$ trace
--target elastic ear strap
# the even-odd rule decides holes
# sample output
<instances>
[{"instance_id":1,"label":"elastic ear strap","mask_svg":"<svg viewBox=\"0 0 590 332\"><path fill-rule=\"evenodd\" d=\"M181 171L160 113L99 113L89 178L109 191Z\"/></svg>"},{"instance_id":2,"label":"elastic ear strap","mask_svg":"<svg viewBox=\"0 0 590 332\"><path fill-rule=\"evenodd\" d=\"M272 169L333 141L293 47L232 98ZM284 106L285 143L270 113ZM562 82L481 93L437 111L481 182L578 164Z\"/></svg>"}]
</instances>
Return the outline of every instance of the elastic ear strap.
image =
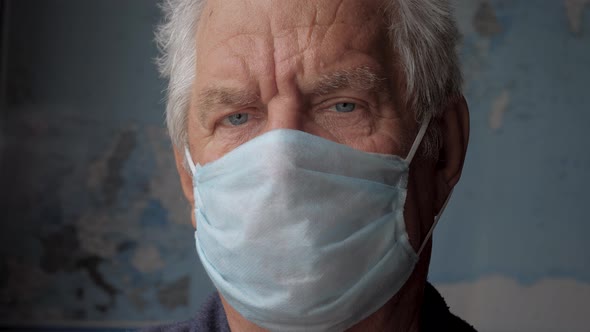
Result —
<instances>
[{"instance_id":1,"label":"elastic ear strap","mask_svg":"<svg viewBox=\"0 0 590 332\"><path fill-rule=\"evenodd\" d=\"M409 165L411 163L422 141L430 122L432 115L431 113L427 113L424 118L420 129L408 155L406 159Z\"/></svg>"},{"instance_id":2,"label":"elastic ear strap","mask_svg":"<svg viewBox=\"0 0 590 332\"><path fill-rule=\"evenodd\" d=\"M424 239L422 244L417 253L417 254L419 258L421 254L426 245L426 244L432 235L435 228L438 223L439 220L447 206L448 202L449 202L453 192L452 188L437 216L435 216L434 222L429 231Z\"/></svg>"},{"instance_id":3,"label":"elastic ear strap","mask_svg":"<svg viewBox=\"0 0 590 332\"><path fill-rule=\"evenodd\" d=\"M185 149L185 158L188 165L190 169L191 173L191 174L193 177L196 171L196 168L189 151L188 146L186 146Z\"/></svg>"}]
</instances>

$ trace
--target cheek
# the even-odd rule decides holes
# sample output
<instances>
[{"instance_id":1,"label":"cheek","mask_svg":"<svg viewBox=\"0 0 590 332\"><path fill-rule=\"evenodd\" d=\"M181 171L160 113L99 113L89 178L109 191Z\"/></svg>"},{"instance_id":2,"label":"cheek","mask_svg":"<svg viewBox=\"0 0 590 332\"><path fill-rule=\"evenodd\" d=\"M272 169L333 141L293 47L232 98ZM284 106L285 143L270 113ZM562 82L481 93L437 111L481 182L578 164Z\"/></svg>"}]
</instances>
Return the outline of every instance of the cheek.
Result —
<instances>
[{"instance_id":1,"label":"cheek","mask_svg":"<svg viewBox=\"0 0 590 332\"><path fill-rule=\"evenodd\" d=\"M365 150L363 147L365 141L376 133L377 125L377 118L372 110L368 106L359 104L356 110L349 112L338 112L331 110L323 110L318 112L314 112L311 121L316 129L316 131L320 131L324 134L311 133L361 150Z\"/></svg>"},{"instance_id":2,"label":"cheek","mask_svg":"<svg viewBox=\"0 0 590 332\"><path fill-rule=\"evenodd\" d=\"M195 155L194 154L195 161L202 165L212 162L220 158L229 152L234 148L234 144L218 140L210 140L204 144L195 144L193 148Z\"/></svg>"},{"instance_id":3,"label":"cheek","mask_svg":"<svg viewBox=\"0 0 590 332\"><path fill-rule=\"evenodd\" d=\"M375 120L374 126L368 135L349 135L343 143L357 149L367 152L396 155L405 157L403 141L404 134L402 128L401 121L398 119L389 119L381 118Z\"/></svg>"},{"instance_id":4,"label":"cheek","mask_svg":"<svg viewBox=\"0 0 590 332\"><path fill-rule=\"evenodd\" d=\"M228 152L229 148L228 144L224 144L224 141L216 139L210 132L198 126L189 127L189 132L188 139L190 143L190 147L191 155L195 164L199 164L203 165L218 159Z\"/></svg>"},{"instance_id":5,"label":"cheek","mask_svg":"<svg viewBox=\"0 0 590 332\"><path fill-rule=\"evenodd\" d=\"M353 147L356 149L361 150L367 152L384 154L397 155L404 157L402 151L401 145L399 143L395 138L393 134L381 133L376 133L368 137L358 138L351 142L346 144Z\"/></svg>"},{"instance_id":6,"label":"cheek","mask_svg":"<svg viewBox=\"0 0 590 332\"><path fill-rule=\"evenodd\" d=\"M315 118L314 124L325 132L330 134L338 142L342 144L350 145L356 140L371 136L374 130L374 124L371 118L361 114L350 114L352 115L332 113L334 114L325 115Z\"/></svg>"}]
</instances>

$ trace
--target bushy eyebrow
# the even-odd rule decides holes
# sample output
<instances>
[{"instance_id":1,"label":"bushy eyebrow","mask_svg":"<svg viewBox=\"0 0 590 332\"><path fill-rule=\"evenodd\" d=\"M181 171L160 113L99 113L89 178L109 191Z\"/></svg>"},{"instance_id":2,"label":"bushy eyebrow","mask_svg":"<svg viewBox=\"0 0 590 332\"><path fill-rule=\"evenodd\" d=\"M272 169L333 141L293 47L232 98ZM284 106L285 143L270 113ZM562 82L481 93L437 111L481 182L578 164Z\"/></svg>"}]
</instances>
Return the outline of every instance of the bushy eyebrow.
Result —
<instances>
[{"instance_id":1,"label":"bushy eyebrow","mask_svg":"<svg viewBox=\"0 0 590 332\"><path fill-rule=\"evenodd\" d=\"M371 91L380 92L385 90L387 86L387 79L379 75L371 68L367 66L357 67L358 68L340 70L327 74L323 75L311 85L311 93L315 95L322 96L330 94L343 89L350 89L360 91Z\"/></svg>"},{"instance_id":2,"label":"bushy eyebrow","mask_svg":"<svg viewBox=\"0 0 590 332\"><path fill-rule=\"evenodd\" d=\"M321 76L306 87L303 87L304 93L307 93L318 96L325 96L343 89L350 89L358 91L363 91L380 92L385 90L387 86L387 79L379 75L371 68L367 66L363 66L350 69L338 70ZM219 87L211 87L206 89L198 95L195 105L201 123L206 123L208 117L217 106L225 106L235 108L245 107L258 102L260 98L258 94L243 90L233 88Z\"/></svg>"},{"instance_id":3,"label":"bushy eyebrow","mask_svg":"<svg viewBox=\"0 0 590 332\"><path fill-rule=\"evenodd\" d=\"M198 112L199 119L201 123L205 123L209 115L215 106L244 107L252 104L258 101L259 97L257 94L233 88L217 87L212 87L206 89L197 96L196 109Z\"/></svg>"}]
</instances>

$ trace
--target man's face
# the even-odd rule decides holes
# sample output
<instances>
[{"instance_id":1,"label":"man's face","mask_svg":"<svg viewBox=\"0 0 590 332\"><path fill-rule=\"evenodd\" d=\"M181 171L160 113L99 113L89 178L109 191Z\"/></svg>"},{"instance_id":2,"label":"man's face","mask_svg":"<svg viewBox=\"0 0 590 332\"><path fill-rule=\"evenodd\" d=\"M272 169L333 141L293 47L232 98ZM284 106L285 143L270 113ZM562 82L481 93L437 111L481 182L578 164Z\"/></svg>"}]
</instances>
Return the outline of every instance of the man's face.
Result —
<instances>
[{"instance_id":1,"label":"man's face","mask_svg":"<svg viewBox=\"0 0 590 332\"><path fill-rule=\"evenodd\" d=\"M197 79L194 85L188 120L188 135L191 153L197 163L205 164L217 159L241 144L270 130L282 128L301 130L363 151L405 155L408 138L416 131L412 113L403 109L399 94L400 86L386 32L380 1L335 1L331 0L279 1L209 0L203 11L197 37Z\"/></svg>"},{"instance_id":2,"label":"man's face","mask_svg":"<svg viewBox=\"0 0 590 332\"><path fill-rule=\"evenodd\" d=\"M197 52L196 80L194 84L188 118L188 139L190 151L195 163L205 164L221 157L238 146L259 135L275 129L296 129L365 151L405 156L416 135L417 127L412 111L404 109L401 94L403 86L387 34L381 0L352 0L344 1L322 0L269 0L255 1L233 0L209 0L202 13L196 38ZM411 244L416 248L420 245L421 229L428 229L432 219L429 187L433 181L430 170L417 170L414 162L404 214ZM186 171L180 168L184 193L193 204L192 183ZM185 155L176 150L177 161ZM427 197L415 199L416 187L420 195Z\"/></svg>"},{"instance_id":3,"label":"man's face","mask_svg":"<svg viewBox=\"0 0 590 332\"><path fill-rule=\"evenodd\" d=\"M206 164L215 160L255 137L276 129L293 129L303 131L364 151L405 156L415 138L418 126L412 110L405 109L402 96L404 85L399 66L387 35L381 0L351 0L345 1L323 0L209 0L202 12L196 38L197 51L196 80L193 87L188 118L188 144L194 163ZM445 115L442 124L445 163L439 165L436 160L415 160L411 166L404 217L411 244L417 251L431 226L435 215L459 178L464 158L468 134L468 112L463 98L442 111ZM429 247L426 257L420 259L414 274L406 284L414 288L401 297L420 298L420 288L426 277L429 261ZM184 152L174 149L185 196L194 205L192 178L182 164ZM233 316L231 307L225 306L226 312Z\"/></svg>"}]
</instances>

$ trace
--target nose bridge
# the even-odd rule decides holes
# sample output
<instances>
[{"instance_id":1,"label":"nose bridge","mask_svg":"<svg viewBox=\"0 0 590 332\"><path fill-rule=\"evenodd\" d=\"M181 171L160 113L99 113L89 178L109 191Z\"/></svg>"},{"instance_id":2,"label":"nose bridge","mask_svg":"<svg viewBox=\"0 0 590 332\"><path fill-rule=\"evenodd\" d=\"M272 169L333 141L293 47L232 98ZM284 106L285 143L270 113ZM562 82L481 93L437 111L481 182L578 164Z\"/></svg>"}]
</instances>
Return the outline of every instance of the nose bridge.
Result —
<instances>
[{"instance_id":1,"label":"nose bridge","mask_svg":"<svg viewBox=\"0 0 590 332\"><path fill-rule=\"evenodd\" d=\"M302 106L303 104L298 96L279 96L270 101L267 105L267 131L278 129L283 129L304 130L303 125L304 127L306 113Z\"/></svg>"},{"instance_id":2,"label":"nose bridge","mask_svg":"<svg viewBox=\"0 0 590 332\"><path fill-rule=\"evenodd\" d=\"M272 64L273 76L274 79L272 89L274 92L267 102L267 130L282 129L304 130L304 118L306 113L304 109L304 98L298 82L298 75L301 71L302 64L299 58L290 56L291 53L295 51L293 48L296 43L293 36L289 35L285 38L277 38L273 39L275 52Z\"/></svg>"}]
</instances>

